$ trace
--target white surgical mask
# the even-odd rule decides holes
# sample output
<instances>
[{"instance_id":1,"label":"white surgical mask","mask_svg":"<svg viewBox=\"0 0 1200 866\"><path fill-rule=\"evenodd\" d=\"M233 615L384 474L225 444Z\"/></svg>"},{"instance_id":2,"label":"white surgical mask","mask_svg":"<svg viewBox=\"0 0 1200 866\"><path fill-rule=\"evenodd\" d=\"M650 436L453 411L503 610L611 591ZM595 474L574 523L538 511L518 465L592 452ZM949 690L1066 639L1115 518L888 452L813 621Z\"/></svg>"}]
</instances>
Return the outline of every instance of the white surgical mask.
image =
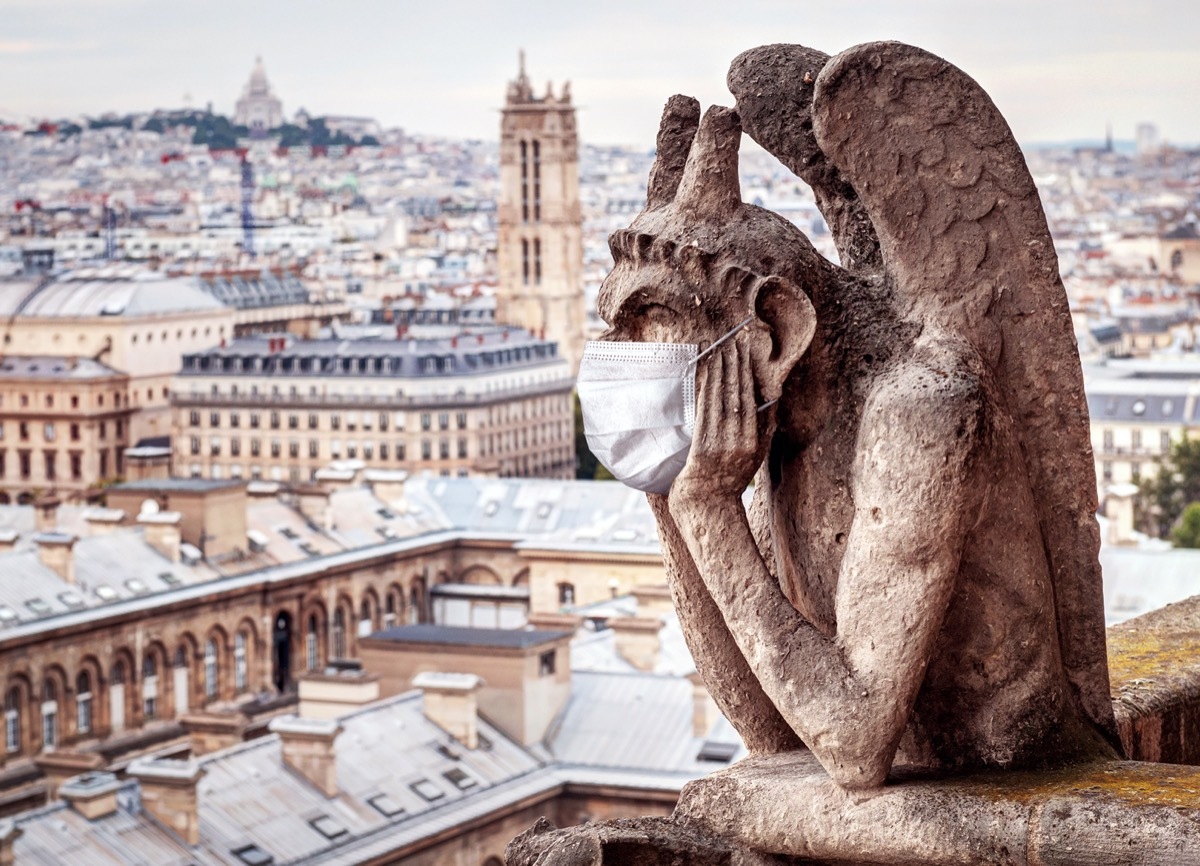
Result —
<instances>
[{"instance_id":1,"label":"white surgical mask","mask_svg":"<svg viewBox=\"0 0 1200 866\"><path fill-rule=\"evenodd\" d=\"M754 319L750 316L699 354L696 344L588 341L581 361L577 384L587 442L593 454L616 478L632 488L651 493L665 494L685 464L692 440L695 418L695 369L697 362L729 339Z\"/></svg>"}]
</instances>

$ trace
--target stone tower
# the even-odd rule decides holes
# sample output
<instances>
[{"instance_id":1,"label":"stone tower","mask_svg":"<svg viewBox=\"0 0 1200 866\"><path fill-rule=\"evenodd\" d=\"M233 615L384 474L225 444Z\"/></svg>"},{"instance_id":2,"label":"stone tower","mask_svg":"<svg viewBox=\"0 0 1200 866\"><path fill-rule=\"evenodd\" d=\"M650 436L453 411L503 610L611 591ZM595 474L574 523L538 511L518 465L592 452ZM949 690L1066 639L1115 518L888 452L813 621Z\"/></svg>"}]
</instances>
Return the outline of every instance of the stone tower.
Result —
<instances>
[{"instance_id":1,"label":"stone tower","mask_svg":"<svg viewBox=\"0 0 1200 866\"><path fill-rule=\"evenodd\" d=\"M582 222L579 194L577 133L569 83L564 83L559 96L548 83L544 96L536 96L525 71L524 56L521 51L518 77L509 83L501 124L498 257L499 273L496 321L527 328L557 342L560 351L576 371L582 354L585 310L582 274Z\"/></svg>"}]
</instances>

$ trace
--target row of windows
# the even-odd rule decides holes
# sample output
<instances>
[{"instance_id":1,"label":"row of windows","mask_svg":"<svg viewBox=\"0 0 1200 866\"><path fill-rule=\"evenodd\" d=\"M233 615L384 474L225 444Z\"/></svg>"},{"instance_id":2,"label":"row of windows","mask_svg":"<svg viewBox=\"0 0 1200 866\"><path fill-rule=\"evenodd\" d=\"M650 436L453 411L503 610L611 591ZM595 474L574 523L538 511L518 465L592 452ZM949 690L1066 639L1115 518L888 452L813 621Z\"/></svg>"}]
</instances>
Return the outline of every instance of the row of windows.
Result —
<instances>
[{"instance_id":1,"label":"row of windows","mask_svg":"<svg viewBox=\"0 0 1200 866\"><path fill-rule=\"evenodd\" d=\"M1112 452L1115 448L1115 432L1110 429L1103 429L1102 434L1103 449L1107 452ZM1138 450L1144 448L1143 430L1135 429L1130 432L1130 443L1129 447L1133 450ZM1167 430L1160 430L1159 435L1159 449L1164 453L1169 452L1171 447L1171 433Z\"/></svg>"},{"instance_id":2,"label":"row of windows","mask_svg":"<svg viewBox=\"0 0 1200 866\"><path fill-rule=\"evenodd\" d=\"M59 429L55 422L46 422L41 425L41 437L43 442L50 443L57 441ZM30 422L20 421L16 424L18 440L23 442L30 441L32 428ZM72 422L66 425L68 440L76 443L81 440L81 427L79 423ZM125 434L124 421L118 418L114 423L114 433L116 438L121 439ZM102 440L108 437L108 423L102 420L97 426L98 437ZM4 441L6 434L6 424L0 419L0 441Z\"/></svg>"},{"instance_id":3,"label":"row of windows","mask_svg":"<svg viewBox=\"0 0 1200 866\"><path fill-rule=\"evenodd\" d=\"M329 415L329 430L341 430L344 421L346 430L353 431L361 424L363 430L371 430L377 421L379 431L387 431L394 421L395 428L399 431L406 429L404 413L395 413L394 417L389 413L382 412L377 414L362 412L361 419L357 411ZM208 415L208 426L220 427L224 419L232 429L242 426L242 413L230 410L225 418L221 411L210 411ZM285 416L279 412L270 412L267 417L270 429L281 429ZM253 429L262 427L262 413L249 411L246 418L247 426ZM437 413L437 428L442 431L451 429L451 416L449 412ZM300 429L302 417L299 413L286 413L286 429ZM468 428L468 416L466 412L456 412L454 418L454 426L461 431ZM308 413L305 419L307 429L320 429L321 416L317 413ZM189 427L200 427L203 419L200 410L190 410L188 417ZM433 426L433 413L421 413L420 418L421 431L430 431Z\"/></svg>"},{"instance_id":4,"label":"row of windows","mask_svg":"<svg viewBox=\"0 0 1200 866\"><path fill-rule=\"evenodd\" d=\"M145 344L153 344L155 337L154 332L148 331L144 337ZM199 338L199 328L193 327L190 332L190 337L193 341ZM169 340L169 331L162 330L159 337L161 343ZM212 326L206 326L203 331L204 337L211 337L212 333ZM185 332L181 329L177 329L175 335L175 340L182 340ZM220 326L218 330L218 337L223 337L227 334L225 326ZM135 333L131 337L131 344L136 346L139 342L139 335Z\"/></svg>"},{"instance_id":5,"label":"row of windows","mask_svg":"<svg viewBox=\"0 0 1200 866\"><path fill-rule=\"evenodd\" d=\"M28 481L33 479L35 463L38 459L34 451L21 449L16 451L15 467L19 481ZM60 480L60 452L49 450L41 452L40 460L41 478L46 481ZM83 453L78 451L69 451L66 456L66 470L71 481L83 481ZM98 453L99 478L107 478L109 466L109 449L100 449ZM9 468L8 451L0 448L0 478L7 477ZM123 475L123 452L119 448L114 451L115 457L115 475Z\"/></svg>"},{"instance_id":6,"label":"row of windows","mask_svg":"<svg viewBox=\"0 0 1200 866\"><path fill-rule=\"evenodd\" d=\"M329 454L332 459L352 458L374 459L377 452L380 460L389 460L393 454L397 461L407 460L407 450L405 441L396 443L349 440L345 442L344 453L342 440L332 440L329 444ZM467 458L469 453L467 438L459 438L454 449L450 439L440 439L437 444L438 459L445 460L450 459L452 451L461 459ZM305 450L301 441L293 439L286 443L288 457L299 458L304 449L310 458L320 458L321 440L309 439ZM213 457L221 457L226 444L221 436L213 435L208 438L208 454ZM251 437L248 441L248 454L254 458L263 454L263 440ZM277 459L284 454L284 442L274 438L268 442L270 456ZM228 440L228 455L235 457L242 456L242 440L235 437ZM421 460L433 460L433 443L429 440L422 440L420 444ZM191 436L189 443L190 454L196 456L203 452L201 436Z\"/></svg>"},{"instance_id":7,"label":"row of windows","mask_svg":"<svg viewBox=\"0 0 1200 866\"><path fill-rule=\"evenodd\" d=\"M162 709L163 684L160 677L160 661L155 654L147 654L141 663L141 688L133 692L125 659L119 659L113 664L106 684L97 680L90 669L79 671L74 680L74 735L85 736L94 732L98 715L97 698L106 687L108 695L107 720L113 733L125 728L127 714L136 699L143 720L157 719ZM60 684L55 677L48 676L43 681L40 698L41 745L44 750L53 749L59 744L62 732L61 709L73 709L60 704ZM5 751L11 754L25 749L23 728L28 696L20 686L10 686L5 695ZM219 697L221 671L220 648L216 638L210 638L204 645L201 674L205 698L210 701ZM189 652L186 645L180 645L173 658L175 713L182 713L188 709L190 668ZM249 689L248 634L240 630L235 636L232 656L233 684L236 694L245 693Z\"/></svg>"},{"instance_id":8,"label":"row of windows","mask_svg":"<svg viewBox=\"0 0 1200 866\"><path fill-rule=\"evenodd\" d=\"M245 627L235 633L231 653L218 635L209 636L198 656L199 668L193 669L192 644L184 639L169 658L165 649L147 652L142 658L140 683L135 683L130 666L133 657L118 658L109 669L107 680L96 665L85 666L71 679L61 669L46 674L36 693L27 680L10 681L4 696L5 750L8 754L26 753L40 744L30 741L29 723L38 722L41 750L51 750L60 745L67 730L74 736L88 736L106 723L111 733L119 733L140 713L141 721L156 720L172 710L177 716L187 711L194 692L192 678L197 675L205 702L226 698L230 684L235 695L246 693L255 685L251 681L251 655L256 651L254 637ZM323 668L327 648L329 658L347 658L351 650L347 626L355 612L339 604L330 622L327 641L321 625L325 615L308 614L302 631L303 669L310 672ZM360 638L381 626L388 629L406 616L409 623L418 621L422 607L422 590L414 586L407 601L401 588L394 585L385 593L382 613L371 596L363 598L355 625ZM275 638L289 634L290 616L281 614L275 625ZM284 688L286 678L275 673L275 687ZM163 703L169 693L173 707ZM169 692L164 679L171 677ZM226 680L232 670L232 684ZM67 712L73 724L67 725Z\"/></svg>"},{"instance_id":9,"label":"row of windows","mask_svg":"<svg viewBox=\"0 0 1200 866\"><path fill-rule=\"evenodd\" d=\"M72 394L64 401L59 400L57 393L45 393L42 397L42 409L68 408L76 410L81 408L80 395ZM131 388L128 392L117 390L112 391L109 405L115 408L128 408L139 399L140 391ZM37 395L31 396L26 393L19 393L16 398L16 405L12 408L40 408L35 405ZM95 407L103 409L106 405L106 393L95 393ZM155 393L153 388L147 387L145 393L146 401L153 401ZM161 398L168 401L170 394L169 387L163 386L161 390ZM4 394L0 392L0 408L4 407Z\"/></svg>"}]
</instances>

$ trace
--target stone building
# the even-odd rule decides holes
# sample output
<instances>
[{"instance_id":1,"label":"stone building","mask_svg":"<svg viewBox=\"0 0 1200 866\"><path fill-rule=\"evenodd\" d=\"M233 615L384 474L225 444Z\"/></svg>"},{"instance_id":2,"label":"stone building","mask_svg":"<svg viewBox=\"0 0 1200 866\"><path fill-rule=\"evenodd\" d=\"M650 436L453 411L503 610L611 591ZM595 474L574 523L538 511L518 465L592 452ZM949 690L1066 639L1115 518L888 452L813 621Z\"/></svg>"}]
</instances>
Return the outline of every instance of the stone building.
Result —
<instances>
[{"instance_id":1,"label":"stone building","mask_svg":"<svg viewBox=\"0 0 1200 866\"><path fill-rule=\"evenodd\" d=\"M498 625L497 600L523 605L516 627L567 607L611 598L663 580L648 564L653 523L644 496L614 483L490 478L409 478L359 467L345 483L288 489L276 483L178 479L135 482L110 489L106 508L87 508L40 501L38 506L0 506L0 697L4 702L6 741L0 752L0 814L43 800L66 774L118 764L147 751L178 755L203 740L203 749L224 747L261 732L271 716L293 707L299 677L362 655L366 637L408 623ZM551 582L569 564L574 585L533 589L530 581Z\"/></svg>"},{"instance_id":2,"label":"stone building","mask_svg":"<svg viewBox=\"0 0 1200 866\"><path fill-rule=\"evenodd\" d=\"M509 84L501 122L498 256L499 282L496 304L496 321L524 327L558 343L563 354L577 370L583 347L585 311L583 283L582 213L579 198L578 141L569 83L565 83L557 96L550 85L543 96L537 96L525 71L523 52L518 77Z\"/></svg>"},{"instance_id":3,"label":"stone building","mask_svg":"<svg viewBox=\"0 0 1200 866\"><path fill-rule=\"evenodd\" d=\"M503 632L414 626L467 666L484 665L497 677L510 673L511 689L489 690L477 674L429 669L407 678L395 697L382 692L381 678L368 668L303 676L297 715L272 719L262 737L209 751L193 736L193 754L185 760L143 757L128 764L124 779L97 771L62 779L54 802L0 824L0 846L22 863L37 857L63 858L68 844L76 856L118 857L128 844L155 862L219 864L411 864L415 866L501 866L508 841L545 815L561 826L620 817L669 814L684 784L746 753L703 689L686 676L641 673L628 668L603 672L571 670L568 629ZM530 732L496 708L512 692L539 704L538 713L555 721L551 729ZM544 701L534 701L546 681L556 684ZM415 652L432 665L444 657ZM497 660L497 640L509 651Z\"/></svg>"},{"instance_id":4,"label":"stone building","mask_svg":"<svg viewBox=\"0 0 1200 866\"><path fill-rule=\"evenodd\" d=\"M572 478L575 464L570 368L553 343L517 329L493 328L472 334L438 339L293 340L285 337L235 340L225 346L186 356L172 396L175 475L197 477L311 481L334 460L360 460L370 468L428 471L445 476L476 474L510 477Z\"/></svg>"},{"instance_id":5,"label":"stone building","mask_svg":"<svg viewBox=\"0 0 1200 866\"><path fill-rule=\"evenodd\" d=\"M52 491L71 501L81 500L90 489L124 474L124 452L130 442L131 428L130 377L92 358L9 355L0 359L0 504L32 502L39 491Z\"/></svg>"},{"instance_id":6,"label":"stone building","mask_svg":"<svg viewBox=\"0 0 1200 866\"><path fill-rule=\"evenodd\" d=\"M54 357L56 364L69 367L73 359L89 358L127 377L124 400L131 411L125 436L129 444L170 436L170 387L185 354L203 350L244 334L264 332L309 335L347 312L341 302L314 302L295 274L283 270L231 271L176 278L133 266L105 266L68 271L51 277L28 276L0 281L0 315L4 320L1 351L7 355ZM69 405L71 394L54 398ZM121 471L108 471L103 476L121 475Z\"/></svg>"},{"instance_id":7,"label":"stone building","mask_svg":"<svg viewBox=\"0 0 1200 866\"><path fill-rule=\"evenodd\" d=\"M257 57L255 66L243 91L242 97L237 101L234 121L235 125L248 127L252 133L262 133L280 127L283 123L282 102L272 91L268 82L261 57Z\"/></svg>"}]
</instances>

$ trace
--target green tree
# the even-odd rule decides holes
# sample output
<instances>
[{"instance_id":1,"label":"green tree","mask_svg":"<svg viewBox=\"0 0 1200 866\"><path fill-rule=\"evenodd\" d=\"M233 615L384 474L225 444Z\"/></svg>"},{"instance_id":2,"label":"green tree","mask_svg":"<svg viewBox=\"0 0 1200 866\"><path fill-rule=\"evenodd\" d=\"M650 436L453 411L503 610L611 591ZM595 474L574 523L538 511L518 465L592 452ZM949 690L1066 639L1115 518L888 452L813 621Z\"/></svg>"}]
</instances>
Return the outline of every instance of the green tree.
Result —
<instances>
[{"instance_id":1,"label":"green tree","mask_svg":"<svg viewBox=\"0 0 1200 866\"><path fill-rule=\"evenodd\" d=\"M1193 502L1186 506L1177 525L1171 530L1171 537L1175 546L1185 548L1200 548L1200 502Z\"/></svg>"},{"instance_id":2,"label":"green tree","mask_svg":"<svg viewBox=\"0 0 1200 866\"><path fill-rule=\"evenodd\" d=\"M581 405L577 394L573 394L574 421L576 460L577 468L576 475L577 479L592 480L614 480L612 474L597 459L588 446L584 429Z\"/></svg>"},{"instance_id":3,"label":"green tree","mask_svg":"<svg viewBox=\"0 0 1200 866\"><path fill-rule=\"evenodd\" d=\"M1171 537L1173 528L1190 505L1200 502L1200 439L1185 439L1173 444L1169 454L1163 458L1157 476L1152 480L1142 483L1138 501L1139 525L1147 532L1161 538Z\"/></svg>"}]
</instances>

